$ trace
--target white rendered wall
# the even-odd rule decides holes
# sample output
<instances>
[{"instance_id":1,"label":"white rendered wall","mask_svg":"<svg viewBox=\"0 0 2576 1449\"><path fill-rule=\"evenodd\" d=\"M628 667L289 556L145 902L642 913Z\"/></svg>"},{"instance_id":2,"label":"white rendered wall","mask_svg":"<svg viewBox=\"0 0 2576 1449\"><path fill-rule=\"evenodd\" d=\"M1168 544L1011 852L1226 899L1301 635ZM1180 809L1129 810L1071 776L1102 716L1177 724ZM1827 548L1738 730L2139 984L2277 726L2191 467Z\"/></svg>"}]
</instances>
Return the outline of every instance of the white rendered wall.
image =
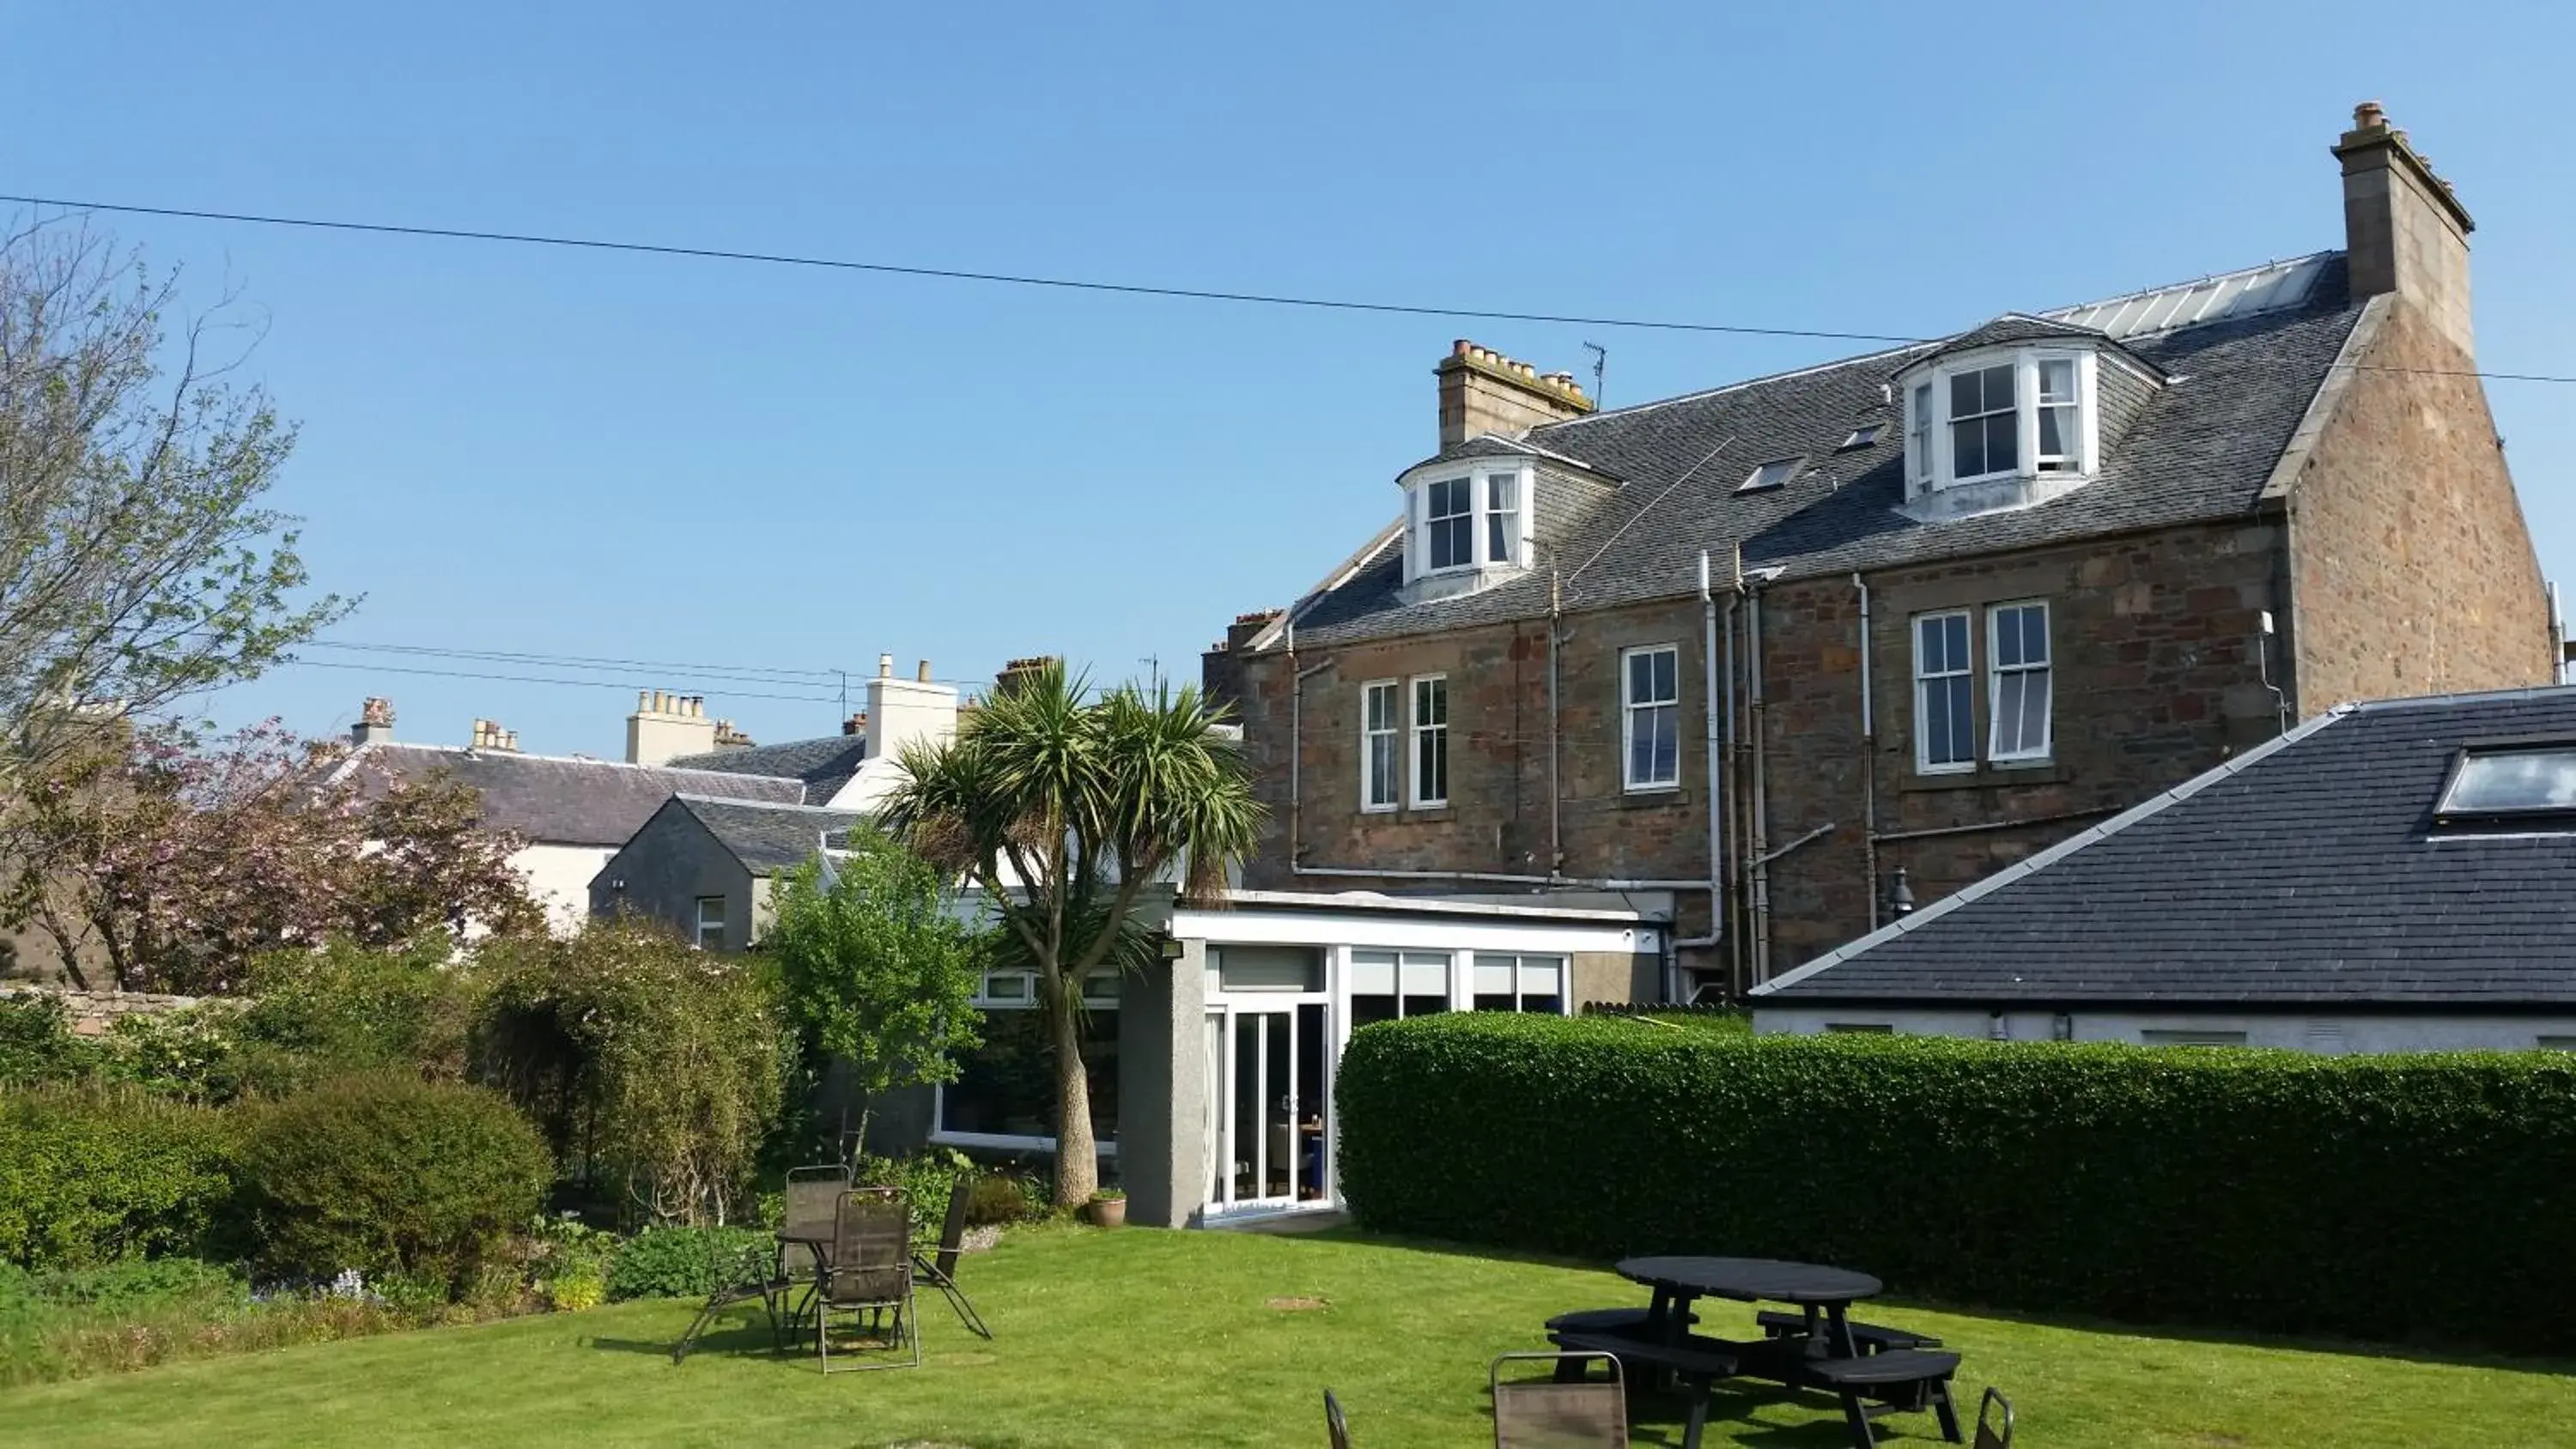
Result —
<instances>
[{"instance_id":1,"label":"white rendered wall","mask_svg":"<svg viewBox=\"0 0 2576 1449\"><path fill-rule=\"evenodd\" d=\"M2576 1016L2410 1015L2370 1013L2086 1012L2069 1012L2073 1040L2141 1043L2147 1031L2244 1032L2247 1045L2315 1051L2328 1054L2481 1049L2526 1050L2538 1047L2541 1038L2576 1039ZM1899 1034L2031 1040L2051 1040L2056 1013L1923 1010L1757 1006L1753 1021L1757 1034L1815 1034L1834 1026L1891 1026Z\"/></svg>"},{"instance_id":2,"label":"white rendered wall","mask_svg":"<svg viewBox=\"0 0 2576 1449\"><path fill-rule=\"evenodd\" d=\"M521 873L530 893L545 912L549 931L558 936L577 934L589 919L589 890L591 882L615 852L611 847L537 844L524 847L512 855L509 863Z\"/></svg>"}]
</instances>

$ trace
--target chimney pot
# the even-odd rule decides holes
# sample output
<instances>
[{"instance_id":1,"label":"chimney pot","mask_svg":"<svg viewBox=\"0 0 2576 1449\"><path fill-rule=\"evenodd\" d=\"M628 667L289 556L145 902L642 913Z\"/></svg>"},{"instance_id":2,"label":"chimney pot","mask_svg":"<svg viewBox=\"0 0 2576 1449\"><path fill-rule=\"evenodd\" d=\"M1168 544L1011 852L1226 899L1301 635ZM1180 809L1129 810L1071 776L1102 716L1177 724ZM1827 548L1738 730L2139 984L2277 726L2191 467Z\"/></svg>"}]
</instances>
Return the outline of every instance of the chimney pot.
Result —
<instances>
[{"instance_id":1,"label":"chimney pot","mask_svg":"<svg viewBox=\"0 0 2576 1449\"><path fill-rule=\"evenodd\" d=\"M637 712L644 712L649 708L650 700L650 690L638 690Z\"/></svg>"},{"instance_id":2,"label":"chimney pot","mask_svg":"<svg viewBox=\"0 0 2576 1449\"><path fill-rule=\"evenodd\" d=\"M916 677L917 682L924 683L933 683L932 662L925 658L918 661Z\"/></svg>"},{"instance_id":3,"label":"chimney pot","mask_svg":"<svg viewBox=\"0 0 2576 1449\"><path fill-rule=\"evenodd\" d=\"M2378 128L2386 125L2386 116L2382 104L2376 100L2366 100L2355 106L2353 117L2354 129L2358 131Z\"/></svg>"}]
</instances>

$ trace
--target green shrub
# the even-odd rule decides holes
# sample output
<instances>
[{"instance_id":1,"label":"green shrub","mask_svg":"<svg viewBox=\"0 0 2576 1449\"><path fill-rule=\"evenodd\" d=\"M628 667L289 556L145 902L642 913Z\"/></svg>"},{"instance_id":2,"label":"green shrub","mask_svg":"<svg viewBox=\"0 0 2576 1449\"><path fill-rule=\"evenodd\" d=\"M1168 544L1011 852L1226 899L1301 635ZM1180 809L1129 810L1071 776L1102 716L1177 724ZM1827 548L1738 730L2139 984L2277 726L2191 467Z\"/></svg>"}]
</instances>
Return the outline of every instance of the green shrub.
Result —
<instances>
[{"instance_id":1,"label":"green shrub","mask_svg":"<svg viewBox=\"0 0 2576 1449\"><path fill-rule=\"evenodd\" d=\"M247 1073L263 1091L280 1094L323 1077L380 1068L406 1068L434 1080L459 1080L465 1074L467 1043L482 998L482 975L454 963L448 938L441 934L404 950L370 950L339 939L317 950L275 953L252 965L249 987L253 999L239 1020Z\"/></svg>"},{"instance_id":2,"label":"green shrub","mask_svg":"<svg viewBox=\"0 0 2576 1449\"><path fill-rule=\"evenodd\" d=\"M739 1227L697 1227L667 1226L648 1229L623 1243L610 1264L606 1284L608 1297L613 1301L650 1297L696 1298L709 1295L717 1279L754 1264L765 1273L776 1249L776 1239L770 1231Z\"/></svg>"},{"instance_id":3,"label":"green shrub","mask_svg":"<svg viewBox=\"0 0 2576 1449\"><path fill-rule=\"evenodd\" d=\"M971 1184L967 1221L976 1226L998 1225L1031 1220L1049 1215L1053 1209L1051 1187L1037 1179L1013 1173L993 1173L976 1177Z\"/></svg>"},{"instance_id":4,"label":"green shrub","mask_svg":"<svg viewBox=\"0 0 2576 1449\"><path fill-rule=\"evenodd\" d=\"M230 1136L225 1121L213 1112L151 1097L133 1089L91 1085L42 1087L0 1092L0 1259L32 1268L90 1267L132 1256L196 1251L233 1193Z\"/></svg>"},{"instance_id":5,"label":"green shrub","mask_svg":"<svg viewBox=\"0 0 2576 1449\"><path fill-rule=\"evenodd\" d=\"M462 1290L486 1255L534 1214L550 1181L550 1159L538 1134L498 1095L481 1089L429 1083L407 1073L343 1077L281 1101L246 1108L241 1164L255 1259L263 1269L292 1278L323 1279L352 1268L372 1278L398 1273Z\"/></svg>"},{"instance_id":6,"label":"green shrub","mask_svg":"<svg viewBox=\"0 0 2576 1449\"><path fill-rule=\"evenodd\" d=\"M1864 1268L1901 1293L2010 1307L2380 1339L2438 1336L2534 1351L2576 1349L2576 1061L2556 1053L2322 1057L2291 1053L1871 1037L1732 1039L1619 1021L1462 1014L1373 1026L1355 1035L1338 1073L1341 1182L1355 1212L1371 1228L1605 1258L1655 1250L1781 1257Z\"/></svg>"},{"instance_id":7,"label":"green shrub","mask_svg":"<svg viewBox=\"0 0 2576 1449\"><path fill-rule=\"evenodd\" d=\"M0 1087L83 1080L99 1074L105 1059L104 1052L94 1043L73 1033L68 1012L59 998L39 991L0 995Z\"/></svg>"}]
</instances>

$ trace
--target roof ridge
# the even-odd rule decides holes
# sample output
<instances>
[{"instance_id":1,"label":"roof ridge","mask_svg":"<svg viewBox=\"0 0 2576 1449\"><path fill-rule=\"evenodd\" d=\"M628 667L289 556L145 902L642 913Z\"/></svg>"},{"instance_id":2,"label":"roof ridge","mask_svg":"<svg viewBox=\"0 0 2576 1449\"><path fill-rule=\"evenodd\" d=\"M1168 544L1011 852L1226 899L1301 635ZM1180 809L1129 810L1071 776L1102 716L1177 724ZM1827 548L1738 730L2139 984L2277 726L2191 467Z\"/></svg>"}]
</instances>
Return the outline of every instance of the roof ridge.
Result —
<instances>
[{"instance_id":1,"label":"roof ridge","mask_svg":"<svg viewBox=\"0 0 2576 1449\"><path fill-rule=\"evenodd\" d=\"M777 811L818 813L836 815L857 815L863 812L852 810L805 803L748 799L740 797L703 795L690 792L675 791L671 798L685 802L712 804L733 807Z\"/></svg>"},{"instance_id":2,"label":"roof ridge","mask_svg":"<svg viewBox=\"0 0 2576 1449\"><path fill-rule=\"evenodd\" d=\"M553 755L408 741L371 741L353 748L350 758L369 752L390 749L409 749L473 757L479 759L499 759L605 767L615 769L706 776L730 780L763 779L802 784L796 777L789 775L765 775L754 772L713 770L669 764L646 764L581 755Z\"/></svg>"},{"instance_id":3,"label":"roof ridge","mask_svg":"<svg viewBox=\"0 0 2576 1449\"><path fill-rule=\"evenodd\" d=\"M2348 702L2337 707L2355 712L2378 712L2388 710L2425 708L2576 695L2576 684L2512 686L2489 690L2373 699Z\"/></svg>"},{"instance_id":4,"label":"roof ridge","mask_svg":"<svg viewBox=\"0 0 2576 1449\"><path fill-rule=\"evenodd\" d=\"M1974 883L1920 911L1905 915L1808 963L1751 988L1748 994L1766 997L1796 985L1848 959L1926 925L2056 863L2086 847L2166 810L2360 711L2354 703L2338 705L2241 754L2153 796L2111 818Z\"/></svg>"},{"instance_id":5,"label":"roof ridge","mask_svg":"<svg viewBox=\"0 0 2576 1449\"><path fill-rule=\"evenodd\" d=\"M1610 418L1624 417L1667 406L1699 400L1742 389L1795 379L1935 347L1949 341L1951 337L1939 337L1830 361L1744 379L1696 391L1616 409L1598 411L1582 417L1540 424L1529 430L1532 435L1581 426Z\"/></svg>"}]
</instances>

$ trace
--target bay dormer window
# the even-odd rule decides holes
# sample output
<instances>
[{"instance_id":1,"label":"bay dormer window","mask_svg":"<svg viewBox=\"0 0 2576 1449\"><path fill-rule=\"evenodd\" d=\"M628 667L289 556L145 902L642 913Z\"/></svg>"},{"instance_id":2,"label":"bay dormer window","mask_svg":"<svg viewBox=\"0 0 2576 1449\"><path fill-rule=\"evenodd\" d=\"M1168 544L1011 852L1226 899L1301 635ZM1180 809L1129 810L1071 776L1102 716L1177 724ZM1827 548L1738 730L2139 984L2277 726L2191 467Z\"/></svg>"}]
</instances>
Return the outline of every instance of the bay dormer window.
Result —
<instances>
[{"instance_id":1,"label":"bay dormer window","mask_svg":"<svg viewBox=\"0 0 2576 1449\"><path fill-rule=\"evenodd\" d=\"M1521 459L1471 459L1416 468L1402 480L1408 496L1403 569L1407 593L1417 600L1478 590L1527 569L1532 553L1531 529L1533 466Z\"/></svg>"},{"instance_id":2,"label":"bay dormer window","mask_svg":"<svg viewBox=\"0 0 2576 1449\"><path fill-rule=\"evenodd\" d=\"M2096 351L2082 347L1983 348L1928 359L1903 376L1900 393L1906 403L1906 500L1901 510L1926 522L2036 504L2070 491L2098 472L2100 458Z\"/></svg>"}]
</instances>

